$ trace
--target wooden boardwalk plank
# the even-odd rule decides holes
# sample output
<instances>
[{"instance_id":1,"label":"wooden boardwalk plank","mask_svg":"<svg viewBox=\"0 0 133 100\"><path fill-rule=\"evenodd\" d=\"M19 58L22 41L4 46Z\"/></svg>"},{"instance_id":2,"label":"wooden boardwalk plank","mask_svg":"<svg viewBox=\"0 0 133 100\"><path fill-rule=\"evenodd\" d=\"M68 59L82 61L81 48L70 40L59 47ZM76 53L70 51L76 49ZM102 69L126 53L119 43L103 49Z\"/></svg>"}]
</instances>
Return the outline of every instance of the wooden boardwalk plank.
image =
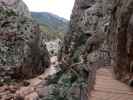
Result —
<instances>
[{"instance_id":1,"label":"wooden boardwalk plank","mask_svg":"<svg viewBox=\"0 0 133 100\"><path fill-rule=\"evenodd\" d=\"M132 88L127 86L127 85L116 80L115 79L112 74L112 73L111 69L108 69L102 68L98 70L96 74L96 83L94 87L94 89L91 93L91 99L89 100L133 100L133 90Z\"/></svg>"}]
</instances>

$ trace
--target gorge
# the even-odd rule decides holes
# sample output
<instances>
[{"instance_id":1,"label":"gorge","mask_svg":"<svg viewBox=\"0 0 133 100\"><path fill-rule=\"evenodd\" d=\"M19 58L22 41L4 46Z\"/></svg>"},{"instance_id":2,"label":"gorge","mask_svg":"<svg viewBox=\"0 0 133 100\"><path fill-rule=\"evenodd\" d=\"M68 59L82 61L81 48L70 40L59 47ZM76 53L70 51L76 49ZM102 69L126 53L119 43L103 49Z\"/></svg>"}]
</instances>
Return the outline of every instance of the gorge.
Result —
<instances>
[{"instance_id":1,"label":"gorge","mask_svg":"<svg viewBox=\"0 0 133 100\"><path fill-rule=\"evenodd\" d=\"M122 83L117 83L117 86L124 83L130 87L133 87L133 24L133 0L75 0L75 2L72 13L69 25L69 28L65 35L60 47L57 57L50 58L50 56L45 43L42 32L41 33L40 27L32 18L30 13L25 3L21 0L0 0L0 66L0 82L2 86L0 89L0 97L3 100L91 100L91 92L94 91L96 76L102 74L98 74L97 70L102 69L100 73L110 75L110 71L111 69L114 76L111 80L118 80ZM5 95L2 94L4 85L7 87L5 88L11 92L7 93L4 91ZM8 86L6 82L11 80L8 84ZM125 85L121 85L124 89ZM130 91L132 97L132 91ZM133 100L130 97L129 100ZM6 99L5 97L10 97Z\"/></svg>"}]
</instances>

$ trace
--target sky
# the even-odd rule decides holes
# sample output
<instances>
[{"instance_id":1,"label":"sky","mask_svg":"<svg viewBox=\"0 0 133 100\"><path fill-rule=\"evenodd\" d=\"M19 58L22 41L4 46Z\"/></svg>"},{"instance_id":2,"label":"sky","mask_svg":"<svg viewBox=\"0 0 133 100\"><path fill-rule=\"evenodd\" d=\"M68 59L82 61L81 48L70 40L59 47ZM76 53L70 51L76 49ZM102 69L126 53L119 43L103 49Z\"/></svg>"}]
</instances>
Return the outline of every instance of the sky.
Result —
<instances>
[{"instance_id":1,"label":"sky","mask_svg":"<svg viewBox=\"0 0 133 100\"><path fill-rule=\"evenodd\" d=\"M50 12L57 15L61 17L63 17L67 19L70 19L70 17L74 3L74 0L23 0L27 5L28 6L30 11L43 12Z\"/></svg>"}]
</instances>

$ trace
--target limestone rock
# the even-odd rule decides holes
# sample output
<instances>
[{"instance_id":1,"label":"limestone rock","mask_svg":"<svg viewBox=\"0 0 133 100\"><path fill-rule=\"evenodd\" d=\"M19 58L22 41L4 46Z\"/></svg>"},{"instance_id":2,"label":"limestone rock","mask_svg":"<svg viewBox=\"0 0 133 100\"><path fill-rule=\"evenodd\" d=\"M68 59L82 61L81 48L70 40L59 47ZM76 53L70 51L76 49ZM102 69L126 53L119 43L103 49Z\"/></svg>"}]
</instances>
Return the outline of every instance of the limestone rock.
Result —
<instances>
[{"instance_id":1,"label":"limestone rock","mask_svg":"<svg viewBox=\"0 0 133 100\"><path fill-rule=\"evenodd\" d=\"M100 67L108 66L109 65L113 65L114 71L116 78L126 83L132 84L133 82L132 75L133 77L133 63L132 65L133 59L133 36L132 32L133 32L132 28L133 24L133 0L127 0L129 1L121 0L76 0L75 3L72 13L71 18L69 29L69 30L64 39L64 42L60 51L59 60L62 64L66 68L78 63L83 63L87 65L88 67L88 72L92 74L93 76L89 73L89 77L92 77L95 79L95 75L94 73L93 75L93 70L95 74L95 70ZM90 80L88 79L88 81L92 81Z\"/></svg>"},{"instance_id":2,"label":"limestone rock","mask_svg":"<svg viewBox=\"0 0 133 100\"><path fill-rule=\"evenodd\" d=\"M46 45L49 52L51 56L57 56L58 54L58 53L60 46L61 40L59 39L55 39L57 40L52 40L48 42L46 42Z\"/></svg>"},{"instance_id":3,"label":"limestone rock","mask_svg":"<svg viewBox=\"0 0 133 100\"><path fill-rule=\"evenodd\" d=\"M31 18L31 14L29 12L28 8L25 3L21 0L0 0L0 6L3 6L4 5L11 9L13 9L17 14L28 17L29 18Z\"/></svg>"},{"instance_id":4,"label":"limestone rock","mask_svg":"<svg viewBox=\"0 0 133 100\"><path fill-rule=\"evenodd\" d=\"M0 0L0 65L3 66L16 66L18 67L16 72L17 72L15 76L17 76L17 73L20 73L20 76L29 78L35 76L44 72L45 68L49 66L50 62L48 51L47 51L45 43L43 43L42 38L42 34L39 27L32 19L30 15L30 13L27 7L23 1L21 0Z\"/></svg>"},{"instance_id":5,"label":"limestone rock","mask_svg":"<svg viewBox=\"0 0 133 100\"><path fill-rule=\"evenodd\" d=\"M68 33L65 35L63 44L62 45L59 56L58 57L61 64L61 71L66 70L60 78L61 80L66 74L66 79L71 76L75 73L77 72L78 79L83 81L83 84L81 81L79 82L74 81L76 85L78 85L74 91L73 86L73 84L69 83L68 83L71 87L71 89L67 91L72 91L72 93L76 93L75 96L76 99L87 100L88 100L89 96L87 92L85 91L90 92L93 88L95 77L95 72L97 68L102 66L107 66L111 64L111 60L110 51L108 45L108 37L110 21L111 17L112 8L112 1L110 0L76 0L74 6L71 17L69 29ZM69 93L69 95L67 95L65 99L68 100L70 99L69 97L73 96L73 95ZM54 83L58 86L59 84L59 87L55 89L55 90L60 88L60 82ZM69 70L73 70L71 71L74 73L69 76ZM61 92L61 90L57 90L59 93L59 97ZM79 95L79 94L78 90L83 92ZM66 87L61 87L62 91ZM63 80L61 81L63 85L65 85L65 83L63 84ZM71 100L76 100L72 97ZM81 75L83 78L79 79ZM83 85L83 88L79 87ZM56 79L55 77L53 80Z\"/></svg>"},{"instance_id":6,"label":"limestone rock","mask_svg":"<svg viewBox=\"0 0 133 100\"><path fill-rule=\"evenodd\" d=\"M52 99L59 100L59 99L66 100L89 100L89 94L92 89L95 82L96 70L100 67L108 66L109 65L113 65L114 72L117 79L121 80L123 82L127 83L131 86L133 86L133 0L76 0L74 6L71 17L69 29L68 33L65 35L63 43L58 57L59 59L59 64L60 70L55 75L51 76L48 80L48 85L52 87L47 90L50 90L49 95L43 100L54 100Z\"/></svg>"},{"instance_id":7,"label":"limestone rock","mask_svg":"<svg viewBox=\"0 0 133 100\"><path fill-rule=\"evenodd\" d=\"M133 25L133 0L127 0L129 1L121 0L114 0L113 5L114 5L112 13L111 21L110 26L109 43L110 48L111 52L112 64L114 68L114 72L116 76L116 78L124 82L128 83L128 81L132 83L133 81L132 78L133 74L133 68L132 64L133 58ZM132 82L130 81L132 80Z\"/></svg>"},{"instance_id":8,"label":"limestone rock","mask_svg":"<svg viewBox=\"0 0 133 100\"><path fill-rule=\"evenodd\" d=\"M108 0L76 0L75 3L71 17L70 25L70 29L68 33L66 35L64 39L65 39L62 47L60 59L62 58L65 59L71 59L70 61L74 60L72 59L74 55L75 51L79 50L79 57L82 55L87 56L85 57L89 60L86 62L91 63L93 63L93 65L97 65L101 66L110 65L110 61L109 48L107 44L107 40L106 39L104 39L108 37L107 33L111 15L112 3L112 1ZM87 53L83 53L83 52L87 52L87 48L89 50L90 46L92 48L91 46L93 46L93 49L91 50L94 54L99 55L96 57L94 56ZM96 61L92 61L94 57L95 57ZM95 49L96 51L98 48L98 51L94 53ZM72 63L74 62L69 62L69 61L67 62ZM69 58L64 58L67 57ZM90 62L91 61L93 62Z\"/></svg>"}]
</instances>

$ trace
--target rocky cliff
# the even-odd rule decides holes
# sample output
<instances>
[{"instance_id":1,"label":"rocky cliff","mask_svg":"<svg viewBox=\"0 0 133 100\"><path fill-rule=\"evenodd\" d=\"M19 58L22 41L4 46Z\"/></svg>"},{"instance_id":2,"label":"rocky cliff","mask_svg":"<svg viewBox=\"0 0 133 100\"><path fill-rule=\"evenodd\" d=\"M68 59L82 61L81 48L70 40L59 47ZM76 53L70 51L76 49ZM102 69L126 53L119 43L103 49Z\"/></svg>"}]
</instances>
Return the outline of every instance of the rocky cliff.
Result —
<instances>
[{"instance_id":1,"label":"rocky cliff","mask_svg":"<svg viewBox=\"0 0 133 100\"><path fill-rule=\"evenodd\" d=\"M7 68L8 71L11 70L16 69L16 73L19 73L20 75L21 76L29 78L41 73L44 72L45 68L49 66L50 62L48 51L47 51L45 43L42 42L42 35L38 25L32 20L30 13L27 7L23 1L19 0L0 0L0 65L3 66L8 66ZM17 67L13 67L13 69L9 66L15 66ZM0 75L1 77L1 72ZM15 75L16 76L19 74Z\"/></svg>"},{"instance_id":2,"label":"rocky cliff","mask_svg":"<svg viewBox=\"0 0 133 100\"><path fill-rule=\"evenodd\" d=\"M70 23L69 30L64 39L64 41L61 48L59 56L60 67L61 71L60 71L56 74L55 78L52 78L52 80L57 79L55 84L55 80L54 82L54 90L52 91L57 91L55 92L59 93L58 98L54 99L57 100L60 98L64 98L67 100L88 100L89 96L89 93L93 87L93 86L95 79L95 73L97 68L111 65L111 57L109 48L108 43L108 30L110 22L112 9L112 1L108 0L76 0L74 6L71 17ZM66 89L68 89L69 92L62 91ZM53 97L56 95L52 94L50 96L52 95ZM50 81L51 85L53 81L52 82ZM64 95L61 94L63 93Z\"/></svg>"},{"instance_id":3,"label":"rocky cliff","mask_svg":"<svg viewBox=\"0 0 133 100\"><path fill-rule=\"evenodd\" d=\"M95 82L95 71L100 67L106 67L111 68L113 67L116 78L126 83L128 83L132 86L133 82L132 77L133 73L132 58L133 57L132 52L133 42L132 44L133 39L132 32L132 22L133 0L127 0L129 1L121 0L76 0L75 3L72 13L70 23L69 30L64 39L64 41L61 48L59 56L58 55L60 64L61 63L60 67L61 71L58 72L55 77L50 80L52 80L56 79L56 81L52 81L51 84L55 84L53 91L56 91L58 93L58 97L56 100L59 98L65 98L65 100L88 100L90 91L91 91ZM49 95L54 97L56 95L52 94L51 95ZM63 91L67 88L67 92ZM67 85L66 83L65 79L66 81L67 79ZM62 93L66 95L63 96Z\"/></svg>"},{"instance_id":4,"label":"rocky cliff","mask_svg":"<svg viewBox=\"0 0 133 100\"><path fill-rule=\"evenodd\" d=\"M46 78L45 83L40 85L44 90L44 96L39 97L43 100L88 100L90 95L90 91L92 90L95 83L95 75L96 71L99 67L114 68L115 77L119 80L133 86L133 36L132 32L133 16L133 0L76 0L72 13L70 23L69 30L65 37L60 50L58 58L59 63L56 67L58 68L57 73ZM30 14L24 11L25 6L20 6L22 2L19 0L12 0L11 2L8 0L3 0L0 8L1 9L0 16L0 25L1 29L0 34L1 47L0 48L2 57L0 57L0 61L1 65L11 66L19 66L19 70L17 72L21 73L21 76L26 77L32 77L43 72L45 68L49 65L49 58L47 50L44 43L42 41L39 26L34 23L30 17ZM24 9L21 11L26 13L21 13L15 8ZM12 6L18 4L18 2L21 2L18 7ZM11 70L8 74L12 74ZM2 71L5 68L1 67ZM7 69L8 73L10 71Z\"/></svg>"},{"instance_id":5,"label":"rocky cliff","mask_svg":"<svg viewBox=\"0 0 133 100\"><path fill-rule=\"evenodd\" d=\"M133 0L126 0L128 1L122 0L114 0L113 5L113 9L111 17L109 33L109 42L110 52L113 59L112 58L112 63L114 70L115 75L117 79L121 80L123 82L127 83L131 86L133 86L133 78L132 80L133 72Z\"/></svg>"},{"instance_id":6,"label":"rocky cliff","mask_svg":"<svg viewBox=\"0 0 133 100\"><path fill-rule=\"evenodd\" d=\"M103 66L104 65L110 65L110 57L107 43L108 42L104 39L107 38L107 33L109 24L110 16L111 18L112 1L106 0L76 0L75 4L71 18L70 30L66 36L64 42L65 46L63 46L63 50L62 51L63 53L62 58L66 56L72 56L69 58L73 59L70 61L74 60L75 51L80 52L79 56L80 55L86 55L87 58L90 64L95 65ZM85 53L87 48L89 48L88 49L89 55ZM90 45L94 46L93 47L92 50L89 50L90 49ZM92 52L93 51L93 54Z\"/></svg>"}]
</instances>

